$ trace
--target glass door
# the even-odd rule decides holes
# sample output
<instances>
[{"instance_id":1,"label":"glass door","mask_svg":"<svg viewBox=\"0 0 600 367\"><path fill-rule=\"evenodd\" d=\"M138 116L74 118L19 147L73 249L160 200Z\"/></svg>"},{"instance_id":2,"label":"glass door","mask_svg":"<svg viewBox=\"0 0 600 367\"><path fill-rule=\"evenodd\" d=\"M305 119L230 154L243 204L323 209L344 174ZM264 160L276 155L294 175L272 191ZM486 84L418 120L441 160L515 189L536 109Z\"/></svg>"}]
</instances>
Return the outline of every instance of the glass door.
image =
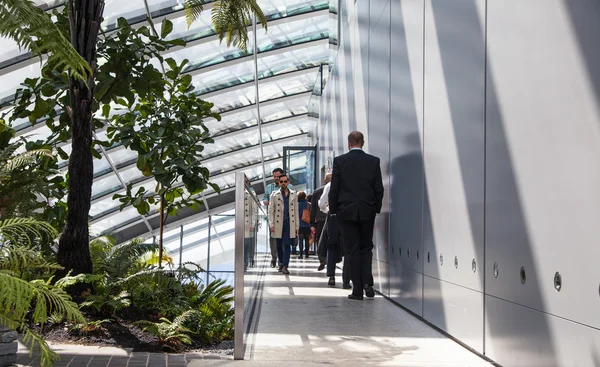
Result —
<instances>
[{"instance_id":1,"label":"glass door","mask_svg":"<svg viewBox=\"0 0 600 367\"><path fill-rule=\"evenodd\" d=\"M315 170L316 166L316 147L306 146L299 146L295 147L292 146L283 148L284 171L288 174L288 177L296 192L303 191L308 194L312 194L316 187L316 174Z\"/></svg>"}]
</instances>

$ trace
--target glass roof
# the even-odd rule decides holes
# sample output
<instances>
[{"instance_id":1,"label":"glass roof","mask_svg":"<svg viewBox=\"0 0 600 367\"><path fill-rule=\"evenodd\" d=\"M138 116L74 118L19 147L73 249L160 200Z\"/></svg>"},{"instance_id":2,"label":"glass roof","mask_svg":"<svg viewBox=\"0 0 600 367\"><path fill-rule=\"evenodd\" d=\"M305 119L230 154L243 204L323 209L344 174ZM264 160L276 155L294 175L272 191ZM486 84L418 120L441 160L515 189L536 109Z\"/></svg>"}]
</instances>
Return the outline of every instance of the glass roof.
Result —
<instances>
[{"instance_id":1,"label":"glass roof","mask_svg":"<svg viewBox=\"0 0 600 367\"><path fill-rule=\"evenodd\" d=\"M222 120L208 119L205 123L216 142L205 147L203 164L211 173L211 181L226 190L235 186L235 171L244 172L254 182L261 182L263 173L258 122L258 107L260 112L265 171L269 176L273 168L282 166L283 146L305 146L311 144L307 134L314 128L315 119L308 119L308 104L320 66L327 63L329 58L330 0L258 0L269 22L268 32L257 31L257 60L259 107L256 102L255 67L251 43L246 52L219 43L211 23L210 3L197 21L188 28L183 9L184 0L148 0L150 13L157 23L166 15L173 22L174 28L169 38L180 38L188 41L188 47L172 49L163 55L180 61L186 58L190 60L186 72L191 74L196 93L206 100L214 103L214 110L222 114ZM113 195L124 192L124 185L132 184L135 190L141 186L152 192L155 184L153 179L143 176L136 166L137 154L118 144L102 152L102 159L94 159L94 183L92 188L91 231L95 236L118 231L134 223L141 223L143 219L132 206L119 211L119 202L112 199ZM40 73L40 61L27 61L29 56L26 50L19 50L13 41L0 38L0 101L10 100L24 79L37 77ZM118 17L125 17L132 23L144 24L146 16L144 0L106 0L103 29L114 29ZM31 127L27 119L20 119L14 124L20 135L33 139L43 139L51 134L43 119ZM41 8L48 9L62 4L63 0L34 0ZM106 130L100 130L95 133L101 140L106 138ZM66 173L68 161L60 161L62 173ZM208 197L218 195L210 189L204 193ZM72 147L68 144L61 147L69 154ZM249 37L252 41L254 36L250 30Z\"/></svg>"}]
</instances>

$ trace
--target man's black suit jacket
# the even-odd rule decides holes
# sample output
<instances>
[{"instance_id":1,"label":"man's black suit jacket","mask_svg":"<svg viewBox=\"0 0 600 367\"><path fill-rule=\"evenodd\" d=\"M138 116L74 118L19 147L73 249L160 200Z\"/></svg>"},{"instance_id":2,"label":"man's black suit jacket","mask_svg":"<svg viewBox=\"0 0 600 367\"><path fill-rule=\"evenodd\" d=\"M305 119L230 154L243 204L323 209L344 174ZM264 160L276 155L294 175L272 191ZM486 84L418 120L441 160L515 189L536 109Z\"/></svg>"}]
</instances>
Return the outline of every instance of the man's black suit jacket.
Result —
<instances>
[{"instance_id":1,"label":"man's black suit jacket","mask_svg":"<svg viewBox=\"0 0 600 367\"><path fill-rule=\"evenodd\" d=\"M335 213L340 220L360 221L373 219L381 210L384 190L379 158L368 154L361 150L352 150L345 154L334 158L331 185L329 195L329 203L330 213Z\"/></svg>"},{"instance_id":2,"label":"man's black suit jacket","mask_svg":"<svg viewBox=\"0 0 600 367\"><path fill-rule=\"evenodd\" d=\"M318 203L322 195L324 190L324 185L314 191L311 201L311 205L310 220L311 224L316 225L317 222L325 222L326 214L320 211Z\"/></svg>"}]
</instances>

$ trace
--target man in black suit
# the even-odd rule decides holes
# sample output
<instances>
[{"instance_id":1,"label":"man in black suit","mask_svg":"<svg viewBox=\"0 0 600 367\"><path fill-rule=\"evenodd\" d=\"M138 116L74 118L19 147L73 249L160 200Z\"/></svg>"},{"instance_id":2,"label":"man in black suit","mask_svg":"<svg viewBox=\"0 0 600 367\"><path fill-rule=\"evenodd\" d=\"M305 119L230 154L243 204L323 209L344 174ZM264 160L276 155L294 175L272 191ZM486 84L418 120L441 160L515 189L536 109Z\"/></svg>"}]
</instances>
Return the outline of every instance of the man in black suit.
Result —
<instances>
[{"instance_id":1,"label":"man in black suit","mask_svg":"<svg viewBox=\"0 0 600 367\"><path fill-rule=\"evenodd\" d=\"M351 300L363 300L363 288L368 297L374 297L372 270L373 233L376 214L380 213L381 209L384 190L379 158L365 153L362 149L364 142L364 137L362 133L355 131L348 135L348 144L349 152L334 159L331 186L329 196L329 205L330 215L336 216L344 239L344 253L347 258L350 277L353 284L353 292L347 297Z\"/></svg>"}]
</instances>

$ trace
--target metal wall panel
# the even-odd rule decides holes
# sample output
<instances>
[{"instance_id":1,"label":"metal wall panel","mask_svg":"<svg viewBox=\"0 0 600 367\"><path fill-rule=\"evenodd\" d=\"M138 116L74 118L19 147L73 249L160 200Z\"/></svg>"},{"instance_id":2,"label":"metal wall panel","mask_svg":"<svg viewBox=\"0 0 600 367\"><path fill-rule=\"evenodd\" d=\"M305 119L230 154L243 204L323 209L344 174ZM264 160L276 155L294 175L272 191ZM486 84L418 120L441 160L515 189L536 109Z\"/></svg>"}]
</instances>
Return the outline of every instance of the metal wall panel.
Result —
<instances>
[{"instance_id":1,"label":"metal wall panel","mask_svg":"<svg viewBox=\"0 0 600 367\"><path fill-rule=\"evenodd\" d=\"M374 240L374 258L380 261L388 262L389 235L389 207L390 189L389 184L390 128L390 11L389 4L384 7L384 15L380 17L377 23L371 23L372 35L369 45L369 68L368 131L364 132L368 139L367 152L380 158L380 162L384 187L384 196L381 214L376 217Z\"/></svg>"},{"instance_id":2,"label":"metal wall panel","mask_svg":"<svg viewBox=\"0 0 600 367\"><path fill-rule=\"evenodd\" d=\"M539 0L535 1L491 0L489 4L487 100L488 147L487 158L487 264L486 288L488 294L571 320L600 328L599 302L600 248L595 243L600 237L600 166L597 161L600 156L600 51L596 38L600 31L600 2L591 0ZM547 324L545 328L560 344L576 336L560 333ZM561 280L560 293L555 287L555 275L559 271ZM498 278L494 273L494 263L498 264ZM523 267L525 279L520 275Z\"/></svg>"},{"instance_id":3,"label":"metal wall panel","mask_svg":"<svg viewBox=\"0 0 600 367\"><path fill-rule=\"evenodd\" d=\"M368 141L367 152L380 158L380 162L384 187L384 195L381 213L376 218L373 242L374 246L374 258L373 271L379 291L386 295L389 295L389 267L388 263L389 239L389 213L390 209L389 202L390 193L389 180L390 175L389 170L390 143L389 139L390 119L390 14L389 3L382 8L378 8L377 12L382 15L376 19L370 19L370 32L371 36L368 48L369 52L368 109ZM375 9L371 8L370 14L375 14ZM379 2L371 2L372 7Z\"/></svg>"},{"instance_id":4,"label":"metal wall panel","mask_svg":"<svg viewBox=\"0 0 600 367\"><path fill-rule=\"evenodd\" d=\"M480 353L483 353L484 342L483 335L484 331L483 322L484 322L483 293L424 275L424 290L423 317L430 322Z\"/></svg>"},{"instance_id":5,"label":"metal wall panel","mask_svg":"<svg viewBox=\"0 0 600 367\"><path fill-rule=\"evenodd\" d=\"M390 297L417 314L422 315L423 287L423 255L423 159L422 148L423 114L423 22L424 0L403 0L391 2L391 72L390 165ZM406 255L410 252L414 253L412 259Z\"/></svg>"},{"instance_id":6,"label":"metal wall panel","mask_svg":"<svg viewBox=\"0 0 600 367\"><path fill-rule=\"evenodd\" d=\"M502 365L513 367L551 367L555 366L568 367L595 367L600 366L600 331L592 328L506 301L494 297L486 296L486 355ZM548 334L548 329L553 330L552 334ZM495 325L492 329L491 324Z\"/></svg>"},{"instance_id":7,"label":"metal wall panel","mask_svg":"<svg viewBox=\"0 0 600 367\"><path fill-rule=\"evenodd\" d=\"M425 251L438 258L441 254L445 261L443 267L438 260L425 263L424 274L483 292L483 274L480 270L483 263L484 197L484 146L485 34L485 0L427 1L425 9L425 96L424 149L426 196L428 200L425 210L425 229L432 229L426 234ZM476 271L471 270L475 260Z\"/></svg>"},{"instance_id":8,"label":"metal wall panel","mask_svg":"<svg viewBox=\"0 0 600 367\"><path fill-rule=\"evenodd\" d=\"M389 263L375 260L373 260L373 265L374 288L384 295L384 296L389 297L390 272L390 268Z\"/></svg>"},{"instance_id":9,"label":"metal wall panel","mask_svg":"<svg viewBox=\"0 0 600 367\"><path fill-rule=\"evenodd\" d=\"M401 266L395 266L391 263L389 268L390 274L390 286L389 297L395 301L418 315L423 316L423 274L418 272L413 271Z\"/></svg>"}]
</instances>

